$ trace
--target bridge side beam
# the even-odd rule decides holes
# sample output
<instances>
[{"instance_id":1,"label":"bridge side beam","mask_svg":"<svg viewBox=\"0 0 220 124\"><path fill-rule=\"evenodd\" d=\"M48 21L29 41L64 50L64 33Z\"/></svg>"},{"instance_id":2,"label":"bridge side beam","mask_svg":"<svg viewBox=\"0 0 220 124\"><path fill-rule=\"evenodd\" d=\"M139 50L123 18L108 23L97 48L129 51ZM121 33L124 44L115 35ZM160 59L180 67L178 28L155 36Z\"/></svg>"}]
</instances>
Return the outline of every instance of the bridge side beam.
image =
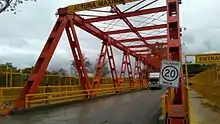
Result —
<instances>
[{"instance_id":1,"label":"bridge side beam","mask_svg":"<svg viewBox=\"0 0 220 124\"><path fill-rule=\"evenodd\" d=\"M45 45L34 67L30 74L20 95L20 96L15 103L15 109L20 109L25 108L25 95L28 94L32 94L37 92L40 85L40 83L46 71L46 69L56 48L60 38L67 23L67 20L65 16L60 16L57 20Z\"/></svg>"},{"instance_id":2,"label":"bridge side beam","mask_svg":"<svg viewBox=\"0 0 220 124\"><path fill-rule=\"evenodd\" d=\"M181 45L181 41L180 37L181 37L180 33L179 14L179 0L167 0L167 46L167 58L168 60L179 61L181 62L182 60ZM189 111L188 112L187 107L188 109L186 101L187 97L187 91L184 85L183 76L183 72L181 72L181 74L179 82L179 86L178 88L174 88L175 93L174 94L174 99L172 99L171 92L172 89L173 91L173 88L168 88L168 95L167 99L168 107L167 105L168 110L167 117L167 124L188 124L189 122L188 118L189 119L188 115Z\"/></svg>"}]
</instances>

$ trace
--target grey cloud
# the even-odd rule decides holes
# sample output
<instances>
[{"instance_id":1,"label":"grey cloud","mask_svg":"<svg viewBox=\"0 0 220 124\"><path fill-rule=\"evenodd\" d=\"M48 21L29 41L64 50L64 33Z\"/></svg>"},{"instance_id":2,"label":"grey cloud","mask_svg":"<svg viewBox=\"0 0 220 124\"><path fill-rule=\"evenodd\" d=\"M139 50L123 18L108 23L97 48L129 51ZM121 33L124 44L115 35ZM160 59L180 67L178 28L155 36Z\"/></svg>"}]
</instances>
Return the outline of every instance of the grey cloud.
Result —
<instances>
[{"instance_id":1,"label":"grey cloud","mask_svg":"<svg viewBox=\"0 0 220 124\"><path fill-rule=\"evenodd\" d=\"M38 3L26 3L18 8L21 10L15 15L9 12L3 13L0 16L0 25L1 29L0 34L0 51L1 63L11 61L17 66L22 68L33 65L37 59L48 37L52 28L55 23L57 17L54 15L59 7L63 7L71 4L88 1L89 0L72 0L58 1L54 2L50 0L38 0ZM193 0L195 1L183 1L183 3L180 7L181 17L181 26L187 28L187 30L183 36L183 42L185 42L184 51L187 53L198 53L212 51L219 51L218 47L220 44L219 40L220 38L220 33L218 29L220 24L217 23L220 19L216 14L220 9L219 7L220 1L213 0L205 1ZM72 59L72 55L67 40L65 33L64 33L57 48L50 64L49 69L64 68L69 69L70 62ZM82 51L88 56L91 61L95 61L99 52L101 48L101 41L88 33L77 28L77 32ZM121 62L122 56L122 52L114 49L114 55L118 69L120 69ZM132 62L134 66L134 58Z\"/></svg>"}]
</instances>

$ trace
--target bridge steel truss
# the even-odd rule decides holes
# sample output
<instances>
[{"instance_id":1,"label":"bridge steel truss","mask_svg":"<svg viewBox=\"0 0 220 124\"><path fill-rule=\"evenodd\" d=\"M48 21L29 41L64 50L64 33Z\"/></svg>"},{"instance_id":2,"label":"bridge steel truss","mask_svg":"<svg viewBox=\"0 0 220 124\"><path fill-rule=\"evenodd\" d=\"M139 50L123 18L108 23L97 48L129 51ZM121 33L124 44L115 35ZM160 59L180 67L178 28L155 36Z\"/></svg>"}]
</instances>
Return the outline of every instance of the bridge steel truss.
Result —
<instances>
[{"instance_id":1,"label":"bridge steel truss","mask_svg":"<svg viewBox=\"0 0 220 124\"><path fill-rule=\"evenodd\" d=\"M72 51L73 59L76 62L77 70L81 84L86 91L87 89L88 96L94 96L96 92L91 92L93 88L98 88L102 77L102 71L107 56L109 63L115 90L118 91L123 80L118 80L124 77L127 69L130 85L132 87L140 80L141 85L147 85L147 72L154 70L159 70L161 65L161 60L164 59L180 61L182 57L181 52L180 29L179 18L179 0L166 0L166 5L162 6L149 8L146 9L143 7L159 1L156 0L134 11L121 11L118 6L113 4L110 6L113 13L112 15L94 17L86 19L76 12L70 10L72 6L58 9L58 14L59 16L35 65L18 100L15 105L15 109L23 109L25 105L25 94L32 94L37 92L48 65L52 57L63 32L65 30L67 35L70 47ZM94 77L92 82L89 82L88 75L84 64L82 52L79 44L80 40L78 38L75 27L77 26L82 29L103 41ZM180 83L180 87L174 89L175 93L174 99L171 98L171 91L174 88L168 88L167 105L167 111L166 124L184 124L188 123L188 112L186 100L187 99L186 90L184 86L184 82L181 75ZM160 13L164 11L167 16L165 23L161 24L153 24L149 26L136 26L130 22L130 18L145 15ZM127 28L125 29L119 29L106 31L102 30L93 24L94 23L112 20L116 19L122 20L126 24ZM123 51L123 57L120 75L117 73L114 55L113 51L113 47ZM144 36L139 32L154 30L158 30L161 29L165 29L167 34L159 35ZM134 33L137 38L126 38L116 39L111 35L122 34L125 33ZM130 57L134 57L136 61L133 71L132 68ZM130 9L146 1L134 0L136 4L129 8ZM166 39L166 42L158 42L151 44L147 41L154 40L160 41L162 39ZM126 43L130 43L141 42L141 44L126 45ZM141 69L141 64L145 66ZM97 12L99 10L92 10Z\"/></svg>"}]
</instances>

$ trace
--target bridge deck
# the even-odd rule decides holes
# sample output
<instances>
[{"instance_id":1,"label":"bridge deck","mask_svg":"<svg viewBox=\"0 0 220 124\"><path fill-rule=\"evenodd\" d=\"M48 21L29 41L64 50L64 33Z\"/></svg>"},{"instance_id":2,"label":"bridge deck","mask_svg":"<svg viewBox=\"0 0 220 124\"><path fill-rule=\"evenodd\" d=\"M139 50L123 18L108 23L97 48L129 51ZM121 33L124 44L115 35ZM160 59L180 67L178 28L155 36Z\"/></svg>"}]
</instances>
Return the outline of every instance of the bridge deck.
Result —
<instances>
[{"instance_id":1,"label":"bridge deck","mask_svg":"<svg viewBox=\"0 0 220 124\"><path fill-rule=\"evenodd\" d=\"M155 115L157 115L161 105L161 96L163 93L162 89L159 91L143 91L130 93L119 95L112 96L90 101L82 102L51 109L40 111L36 111L29 113L20 115L16 115L11 117L5 118L0 118L0 122L7 124L30 124L28 123L37 124L61 124L59 123L66 124L148 124L152 124L152 119L156 118Z\"/></svg>"},{"instance_id":2,"label":"bridge deck","mask_svg":"<svg viewBox=\"0 0 220 124\"><path fill-rule=\"evenodd\" d=\"M194 91L191 91L190 95L191 111L191 115L192 119L191 120L191 124L219 124L220 122L220 110L219 108L214 106L207 100L202 96Z\"/></svg>"}]
</instances>

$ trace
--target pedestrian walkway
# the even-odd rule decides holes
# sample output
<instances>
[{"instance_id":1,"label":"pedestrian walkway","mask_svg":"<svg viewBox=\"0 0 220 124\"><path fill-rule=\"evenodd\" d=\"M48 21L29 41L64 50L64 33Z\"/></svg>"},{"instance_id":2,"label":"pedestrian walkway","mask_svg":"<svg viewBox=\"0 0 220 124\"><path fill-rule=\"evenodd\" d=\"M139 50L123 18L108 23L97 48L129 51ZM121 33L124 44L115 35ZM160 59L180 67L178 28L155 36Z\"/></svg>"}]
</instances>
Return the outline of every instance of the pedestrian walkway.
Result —
<instances>
[{"instance_id":1,"label":"pedestrian walkway","mask_svg":"<svg viewBox=\"0 0 220 124\"><path fill-rule=\"evenodd\" d=\"M213 106L210 101L206 100L203 96L192 90L191 92L190 90L190 97L191 113L191 124L220 124L220 108L216 107L218 106Z\"/></svg>"}]
</instances>

